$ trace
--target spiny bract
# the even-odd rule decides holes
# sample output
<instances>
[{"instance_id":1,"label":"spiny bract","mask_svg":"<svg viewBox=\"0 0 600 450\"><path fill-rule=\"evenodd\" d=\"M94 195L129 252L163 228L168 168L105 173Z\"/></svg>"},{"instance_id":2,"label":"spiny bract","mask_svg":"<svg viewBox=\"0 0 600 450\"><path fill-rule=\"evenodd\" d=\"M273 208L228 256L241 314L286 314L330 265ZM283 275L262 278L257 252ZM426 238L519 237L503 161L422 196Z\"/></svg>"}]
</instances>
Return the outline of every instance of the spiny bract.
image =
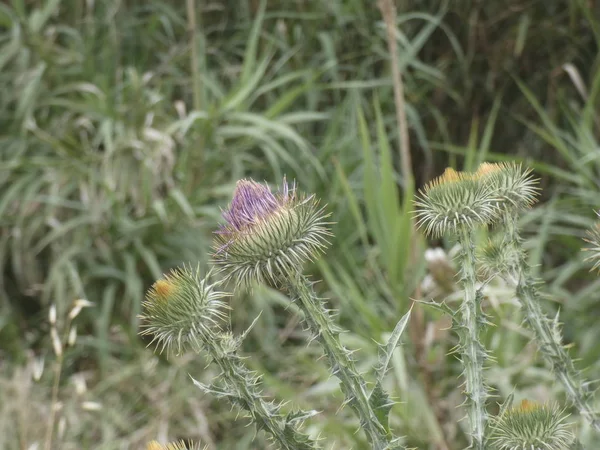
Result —
<instances>
[{"instance_id":1,"label":"spiny bract","mask_svg":"<svg viewBox=\"0 0 600 450\"><path fill-rule=\"evenodd\" d=\"M228 209L222 214L226 222L216 234L213 262L219 267L227 279L233 280L237 286L247 286L255 282L278 285L281 278L300 271L305 262L322 253L328 245L327 237L331 235L329 228L330 223L325 221L328 216L314 196L297 195L294 185L290 188L284 178L281 188L277 194L272 193L268 186L259 184L252 180L242 180L238 181L232 201Z\"/></svg>"},{"instance_id":2,"label":"spiny bract","mask_svg":"<svg viewBox=\"0 0 600 450\"><path fill-rule=\"evenodd\" d=\"M520 164L511 162L503 163L490 163L484 162L479 166L478 170L474 173L474 177L484 184L489 185L495 197L499 199L498 207L508 211L512 211L516 212L531 207L537 200L539 189L537 186L538 180L533 177L531 169L525 168Z\"/></svg>"},{"instance_id":3,"label":"spiny bract","mask_svg":"<svg viewBox=\"0 0 600 450\"><path fill-rule=\"evenodd\" d=\"M583 239L587 242L593 246L586 248L583 250L591 252L590 256L586 260L594 263L592 270L600 269L600 222L596 222L591 229L587 231L587 238ZM598 216L600 216L600 212L597 212Z\"/></svg>"},{"instance_id":4,"label":"spiny bract","mask_svg":"<svg viewBox=\"0 0 600 450\"><path fill-rule=\"evenodd\" d=\"M165 445L160 444L158 441L151 441L146 445L146 450L200 450L200 445L191 444L187 444L183 441L173 442L175 443L169 443Z\"/></svg>"},{"instance_id":5,"label":"spiny bract","mask_svg":"<svg viewBox=\"0 0 600 450\"><path fill-rule=\"evenodd\" d=\"M479 268L483 276L491 278L496 275L506 275L517 266L518 262L514 249L504 240L502 236L493 236L478 252L478 262L481 264Z\"/></svg>"},{"instance_id":6,"label":"spiny bract","mask_svg":"<svg viewBox=\"0 0 600 450\"><path fill-rule=\"evenodd\" d=\"M182 351L185 345L191 343L195 344L210 336L213 330L218 330L221 320L226 317L227 305L221 300L229 294L214 289L216 285L208 283L208 276L202 279L199 268L193 269L184 267L173 270L163 279L156 281L152 287L147 291L146 299L143 303L144 311L140 316L143 329L140 334L153 336L152 343L156 341L161 352L166 349L168 351L175 350L178 354Z\"/></svg>"},{"instance_id":7,"label":"spiny bract","mask_svg":"<svg viewBox=\"0 0 600 450\"><path fill-rule=\"evenodd\" d=\"M415 203L418 209L416 213L417 225L425 230L426 234L436 237L439 237L450 231L455 232L461 227L466 227L470 229L478 225L485 225L494 221L497 217L498 210L497 206L498 200L490 187L478 180L473 173L455 171L449 167L443 174L432 181L421 190Z\"/></svg>"},{"instance_id":8,"label":"spiny bract","mask_svg":"<svg viewBox=\"0 0 600 450\"><path fill-rule=\"evenodd\" d=\"M569 423L564 422L568 416L564 414L564 410L559 409L556 405L545 405L534 402L523 400L519 406L508 409L493 421L491 441L493 449L502 450L567 450L574 439Z\"/></svg>"}]
</instances>

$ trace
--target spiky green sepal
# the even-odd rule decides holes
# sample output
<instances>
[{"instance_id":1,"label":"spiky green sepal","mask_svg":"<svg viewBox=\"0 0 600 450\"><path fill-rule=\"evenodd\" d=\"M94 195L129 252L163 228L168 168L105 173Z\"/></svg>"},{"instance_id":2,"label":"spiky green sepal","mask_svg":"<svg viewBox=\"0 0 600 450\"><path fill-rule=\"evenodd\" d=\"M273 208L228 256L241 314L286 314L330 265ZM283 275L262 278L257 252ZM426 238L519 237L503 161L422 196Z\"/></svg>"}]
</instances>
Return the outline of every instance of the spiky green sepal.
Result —
<instances>
[{"instance_id":1,"label":"spiky green sepal","mask_svg":"<svg viewBox=\"0 0 600 450\"><path fill-rule=\"evenodd\" d=\"M492 447L496 450L565 450L569 449L574 440L574 436L566 419L568 415L556 405L543 405L525 400L517 407L508 408L491 422L492 432L490 440Z\"/></svg>"},{"instance_id":2,"label":"spiky green sepal","mask_svg":"<svg viewBox=\"0 0 600 450\"><path fill-rule=\"evenodd\" d=\"M323 253L328 244L327 240L330 235L328 217L315 197L298 195L285 184L278 195L272 194L268 188L253 181L242 180L238 184L232 203L224 215L226 223L216 235L213 261L222 271L226 279L231 279L239 286L247 286L253 283L265 283L278 286L288 273L302 270L305 263Z\"/></svg>"},{"instance_id":3,"label":"spiky green sepal","mask_svg":"<svg viewBox=\"0 0 600 450\"><path fill-rule=\"evenodd\" d=\"M498 201L490 187L478 181L472 173L457 172L452 169L448 168L443 175L433 180L421 190L415 203L418 209L416 213L417 226L424 229L425 233L434 237L439 237L447 233L455 233L464 227L472 229L480 225L488 225L498 218Z\"/></svg>"},{"instance_id":4,"label":"spiky green sepal","mask_svg":"<svg viewBox=\"0 0 600 450\"><path fill-rule=\"evenodd\" d=\"M149 335L153 338L151 344L156 343L161 352L165 350L169 352L181 353L187 346L197 344L205 339L218 329L226 315L228 307L223 301L229 294L215 289L219 284L210 284L209 277L201 277L199 268L184 267L173 270L161 280L157 281L148 291L145 300L142 304L144 311L140 316L142 330L140 335Z\"/></svg>"}]
</instances>

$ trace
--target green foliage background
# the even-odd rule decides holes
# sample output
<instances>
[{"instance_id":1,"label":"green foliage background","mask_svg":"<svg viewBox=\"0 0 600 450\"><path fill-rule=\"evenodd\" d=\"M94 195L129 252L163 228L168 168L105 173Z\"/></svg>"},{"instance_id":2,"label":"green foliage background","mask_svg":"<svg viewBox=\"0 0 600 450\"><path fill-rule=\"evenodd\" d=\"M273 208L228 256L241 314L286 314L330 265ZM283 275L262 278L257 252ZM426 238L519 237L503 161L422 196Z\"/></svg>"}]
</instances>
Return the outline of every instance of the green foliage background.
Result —
<instances>
[{"instance_id":1,"label":"green foliage background","mask_svg":"<svg viewBox=\"0 0 600 450\"><path fill-rule=\"evenodd\" d=\"M300 189L317 194L333 213L335 240L327 256L310 268L321 294L329 297L348 333L344 337L365 370L377 362L376 340L383 340L421 292L430 265L423 257L426 247L442 245L451 252L453 242L418 242L414 253L408 236L413 197L399 176L398 138L384 26L374 0L240 0L143 1L9 0L0 5L0 448L26 448L42 439L50 405L52 356L47 311L55 303L61 322L76 297L95 302L77 318L79 338L67 354L60 394L62 406L57 448L141 449L149 439L193 439L221 449L265 448L266 440L225 404L201 394L188 379L210 380L217 373L192 354L168 360L154 356L136 334L143 292L165 271L186 261L206 266L214 229L238 179L248 177L275 184L285 175L297 180ZM473 170L480 161L521 160L542 177L543 201L521 221L535 273L547 281L545 310L560 311L566 338L588 380L600 377L599 282L583 261L581 237L593 222L600 192L600 148L598 144L600 69L600 4L585 0L471 1L410 0L398 2L397 39L404 78L414 175L419 186L449 166ZM234 331L241 331L263 311L244 348L248 364L265 375L265 393L322 413L308 423L308 432L322 435L329 448L366 448L350 410L338 410L343 399L316 346L310 345L295 306L275 290L261 289L231 299ZM401 403L391 412L393 425L410 445L423 449L464 448L459 365L448 352L454 344L443 315L419 306L409 337L394 356L387 386ZM496 359L486 374L500 401L513 391L518 398L565 401L521 325L522 316L508 290L498 281L488 295L488 311L496 325L484 342ZM582 442L594 442L594 436L576 415L572 417ZM458 300L451 272L438 296ZM32 381L31 372L43 357L46 367L39 382Z\"/></svg>"}]
</instances>

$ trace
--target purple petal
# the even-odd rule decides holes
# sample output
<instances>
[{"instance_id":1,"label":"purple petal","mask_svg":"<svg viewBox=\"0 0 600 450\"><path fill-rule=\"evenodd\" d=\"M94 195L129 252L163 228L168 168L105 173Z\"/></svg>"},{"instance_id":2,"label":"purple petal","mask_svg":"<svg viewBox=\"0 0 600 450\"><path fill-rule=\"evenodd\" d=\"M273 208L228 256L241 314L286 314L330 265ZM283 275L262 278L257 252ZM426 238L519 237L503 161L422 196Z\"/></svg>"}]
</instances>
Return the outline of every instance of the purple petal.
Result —
<instances>
[{"instance_id":1,"label":"purple petal","mask_svg":"<svg viewBox=\"0 0 600 450\"><path fill-rule=\"evenodd\" d=\"M223 216L226 221L228 226L233 228L238 231L249 225L253 224L273 212L281 206L277 198L266 185L259 184L252 180L241 180L237 183L234 195L228 210L223 213Z\"/></svg>"}]
</instances>

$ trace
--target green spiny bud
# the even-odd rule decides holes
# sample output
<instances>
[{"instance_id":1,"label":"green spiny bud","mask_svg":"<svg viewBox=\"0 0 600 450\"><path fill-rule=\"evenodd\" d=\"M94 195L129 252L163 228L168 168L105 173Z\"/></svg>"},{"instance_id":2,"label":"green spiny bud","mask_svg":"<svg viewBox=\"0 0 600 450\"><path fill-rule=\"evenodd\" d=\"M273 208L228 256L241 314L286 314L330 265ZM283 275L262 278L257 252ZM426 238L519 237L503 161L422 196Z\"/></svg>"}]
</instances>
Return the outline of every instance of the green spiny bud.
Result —
<instances>
[{"instance_id":1,"label":"green spiny bud","mask_svg":"<svg viewBox=\"0 0 600 450\"><path fill-rule=\"evenodd\" d=\"M494 197L493 192L489 186L479 182L478 178L472 173L458 172L453 169L449 168L443 174L432 181L421 190L415 203L418 208L416 215L418 220L417 225L425 230L426 234L438 237L448 232L456 232L459 228L464 227L471 229L478 225L485 225L494 221L497 217L497 207L498 199Z\"/></svg>"},{"instance_id":2,"label":"green spiny bud","mask_svg":"<svg viewBox=\"0 0 600 450\"><path fill-rule=\"evenodd\" d=\"M587 238L583 239L592 245L592 247L586 248L583 250L591 252L591 255L585 260L588 261L595 262L591 270L600 269L600 222L597 222L587 233ZM600 212L596 213L600 216Z\"/></svg>"},{"instance_id":3,"label":"green spiny bud","mask_svg":"<svg viewBox=\"0 0 600 450\"><path fill-rule=\"evenodd\" d=\"M506 409L502 414L493 421L492 426L493 432L490 439L494 449L501 450L567 450L575 438L570 429L570 424L565 422L567 415L555 405L544 405L526 400L523 400L519 406Z\"/></svg>"},{"instance_id":4,"label":"green spiny bud","mask_svg":"<svg viewBox=\"0 0 600 450\"><path fill-rule=\"evenodd\" d=\"M539 189L536 185L539 181L533 177L531 169L525 169L521 164L511 163L486 163L481 164L473 176L482 183L489 186L493 192L494 196L499 199L498 207L506 211L511 211L516 212L531 207L537 200Z\"/></svg>"},{"instance_id":5,"label":"green spiny bud","mask_svg":"<svg viewBox=\"0 0 600 450\"><path fill-rule=\"evenodd\" d=\"M200 445L188 444L187 445L184 441L180 441L166 444L167 445L161 445L159 442L154 440L148 443L145 450L200 450Z\"/></svg>"},{"instance_id":6,"label":"green spiny bud","mask_svg":"<svg viewBox=\"0 0 600 450\"><path fill-rule=\"evenodd\" d=\"M492 277L498 274L508 274L517 264L518 255L516 255L513 248L505 242L503 238L496 236L486 243L478 252L478 261L480 264L480 269L484 277Z\"/></svg>"},{"instance_id":7,"label":"green spiny bud","mask_svg":"<svg viewBox=\"0 0 600 450\"><path fill-rule=\"evenodd\" d=\"M203 338L208 338L214 331L218 331L221 320L226 317L225 311L228 307L222 300L228 294L215 290L215 284L209 284L208 277L201 278L199 268L193 269L184 267L173 271L163 279L156 281L148 291L143 306L145 311L141 316L143 330L140 335L153 335L153 340L161 350L174 350L179 354L187 343L195 344Z\"/></svg>"},{"instance_id":8,"label":"green spiny bud","mask_svg":"<svg viewBox=\"0 0 600 450\"><path fill-rule=\"evenodd\" d=\"M238 181L232 201L227 211L222 214L226 222L217 233L213 259L215 264L221 268L226 278L234 280L237 286L247 286L255 282L265 282L278 285L283 277L291 273L300 273L305 262L312 259L324 251L328 245L327 237L331 235L325 220L327 216L314 196L297 195L293 185L290 189L284 178L281 190L274 195L268 187L251 180Z\"/></svg>"}]
</instances>

